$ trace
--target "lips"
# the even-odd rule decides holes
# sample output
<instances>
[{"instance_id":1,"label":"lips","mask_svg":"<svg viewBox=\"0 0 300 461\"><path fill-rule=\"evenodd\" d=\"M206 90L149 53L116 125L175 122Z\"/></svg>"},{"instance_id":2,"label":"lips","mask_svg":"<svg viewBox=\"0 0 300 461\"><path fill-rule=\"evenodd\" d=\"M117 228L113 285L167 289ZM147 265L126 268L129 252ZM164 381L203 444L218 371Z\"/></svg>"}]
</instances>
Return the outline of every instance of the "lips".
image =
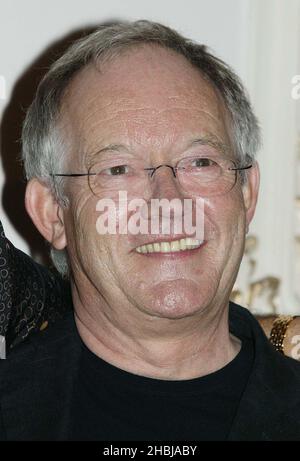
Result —
<instances>
[{"instance_id":1,"label":"lips","mask_svg":"<svg viewBox=\"0 0 300 461\"><path fill-rule=\"evenodd\" d=\"M135 248L136 252L144 254L151 253L176 253L182 251L192 250L193 249L198 248L202 245L203 241L193 238L187 237L176 240L170 241L163 241L150 243L139 246Z\"/></svg>"}]
</instances>

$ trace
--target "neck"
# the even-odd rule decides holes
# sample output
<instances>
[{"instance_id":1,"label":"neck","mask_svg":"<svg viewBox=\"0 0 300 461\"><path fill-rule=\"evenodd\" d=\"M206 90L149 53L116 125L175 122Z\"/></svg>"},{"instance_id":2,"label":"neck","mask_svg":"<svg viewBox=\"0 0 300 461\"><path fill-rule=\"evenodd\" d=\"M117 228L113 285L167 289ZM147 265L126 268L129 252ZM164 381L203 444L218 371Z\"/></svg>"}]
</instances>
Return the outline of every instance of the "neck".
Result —
<instances>
[{"instance_id":1,"label":"neck","mask_svg":"<svg viewBox=\"0 0 300 461\"><path fill-rule=\"evenodd\" d=\"M207 309L202 313L179 319L169 319L158 317L154 317L142 312L135 313L135 307L125 308L125 300L119 300L116 306L110 306L104 298L96 299L81 299L75 286L73 286L73 296L75 311L75 319L79 334L86 345L92 352L114 366L135 374L158 379L173 380L184 380L204 376L218 370L230 362L236 356L240 349L240 341L229 333L228 322L228 304L214 309ZM116 307L122 305L122 311ZM135 314L130 317L130 312Z\"/></svg>"}]
</instances>

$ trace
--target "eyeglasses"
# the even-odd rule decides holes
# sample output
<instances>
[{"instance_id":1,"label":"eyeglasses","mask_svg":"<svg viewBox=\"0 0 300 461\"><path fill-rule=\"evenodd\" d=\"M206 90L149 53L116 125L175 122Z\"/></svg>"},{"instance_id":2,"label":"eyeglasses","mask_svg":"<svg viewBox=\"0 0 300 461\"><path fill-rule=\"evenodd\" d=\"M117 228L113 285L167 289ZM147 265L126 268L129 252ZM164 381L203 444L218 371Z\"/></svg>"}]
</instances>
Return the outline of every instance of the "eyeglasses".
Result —
<instances>
[{"instance_id":1,"label":"eyeglasses","mask_svg":"<svg viewBox=\"0 0 300 461\"><path fill-rule=\"evenodd\" d=\"M167 167L172 171L173 177L177 180L184 191L204 197L211 197L225 194L231 190L235 185L237 180L237 172L250 169L252 164L242 167L237 167L233 161L222 158L213 158L197 156L191 156L179 160L174 167L168 164L162 164L155 167L151 167L145 168L143 164L137 160L122 161L118 160L100 161L91 166L87 173L55 173L50 175L53 177L80 177L87 176L91 190L96 196L100 196L107 192L127 191L127 193L136 196L143 196L149 185L153 179L155 172L163 167Z\"/></svg>"}]
</instances>

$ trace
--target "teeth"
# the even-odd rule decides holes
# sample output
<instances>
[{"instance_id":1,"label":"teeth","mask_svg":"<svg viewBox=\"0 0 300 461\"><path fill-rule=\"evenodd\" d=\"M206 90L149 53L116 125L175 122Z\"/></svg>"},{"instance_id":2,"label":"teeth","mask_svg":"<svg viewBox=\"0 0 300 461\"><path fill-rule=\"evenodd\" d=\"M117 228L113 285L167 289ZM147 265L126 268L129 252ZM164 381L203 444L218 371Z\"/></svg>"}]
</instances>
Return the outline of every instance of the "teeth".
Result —
<instances>
[{"instance_id":1,"label":"teeth","mask_svg":"<svg viewBox=\"0 0 300 461\"><path fill-rule=\"evenodd\" d=\"M149 253L160 253L175 252L187 250L200 247L203 242L197 239L189 238L185 238L170 242L163 242L143 245L136 248L136 252L144 254Z\"/></svg>"},{"instance_id":2,"label":"teeth","mask_svg":"<svg viewBox=\"0 0 300 461\"><path fill-rule=\"evenodd\" d=\"M186 248L186 239L182 239L178 242L180 243L180 248L181 250L185 250Z\"/></svg>"},{"instance_id":3,"label":"teeth","mask_svg":"<svg viewBox=\"0 0 300 461\"><path fill-rule=\"evenodd\" d=\"M171 248L170 243L168 242L161 242L160 245L161 249L159 250L164 253L169 252L170 252Z\"/></svg>"},{"instance_id":4,"label":"teeth","mask_svg":"<svg viewBox=\"0 0 300 461\"><path fill-rule=\"evenodd\" d=\"M148 253L150 253L154 252L153 245L154 244L147 244L149 245L145 245L147 249Z\"/></svg>"},{"instance_id":5,"label":"teeth","mask_svg":"<svg viewBox=\"0 0 300 461\"><path fill-rule=\"evenodd\" d=\"M160 243L155 243L153 244L154 252L160 252Z\"/></svg>"},{"instance_id":6,"label":"teeth","mask_svg":"<svg viewBox=\"0 0 300 461\"><path fill-rule=\"evenodd\" d=\"M178 241L174 241L170 242L170 247L171 251L179 251L180 249L180 241L176 240Z\"/></svg>"}]
</instances>

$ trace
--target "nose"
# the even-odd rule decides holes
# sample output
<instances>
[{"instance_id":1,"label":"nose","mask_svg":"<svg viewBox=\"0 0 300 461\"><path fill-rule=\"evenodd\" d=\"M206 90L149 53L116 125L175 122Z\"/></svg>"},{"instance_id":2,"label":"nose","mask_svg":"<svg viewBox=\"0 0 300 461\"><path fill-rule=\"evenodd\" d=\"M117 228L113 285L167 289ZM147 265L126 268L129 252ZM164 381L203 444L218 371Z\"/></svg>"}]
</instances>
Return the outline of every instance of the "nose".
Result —
<instances>
[{"instance_id":1,"label":"nose","mask_svg":"<svg viewBox=\"0 0 300 461\"><path fill-rule=\"evenodd\" d=\"M149 176L148 185L149 187L147 195L147 216L150 221L151 232L163 234L174 234L182 233L185 225L185 217L186 213L190 214L191 210L185 208L184 203L185 195L177 178L176 170L168 164L164 164L152 169ZM160 201L160 205L152 203L152 199Z\"/></svg>"},{"instance_id":2,"label":"nose","mask_svg":"<svg viewBox=\"0 0 300 461\"><path fill-rule=\"evenodd\" d=\"M165 167L170 168L173 173L173 175L176 179L176 172L175 168L170 165L166 164L162 164L152 169L150 176L152 178L157 170L160 168Z\"/></svg>"},{"instance_id":3,"label":"nose","mask_svg":"<svg viewBox=\"0 0 300 461\"><path fill-rule=\"evenodd\" d=\"M175 168L170 165L166 164L161 164L152 170L150 174L151 192L152 198L165 198L169 199L176 198L182 198L182 195L177 177Z\"/></svg>"}]
</instances>

